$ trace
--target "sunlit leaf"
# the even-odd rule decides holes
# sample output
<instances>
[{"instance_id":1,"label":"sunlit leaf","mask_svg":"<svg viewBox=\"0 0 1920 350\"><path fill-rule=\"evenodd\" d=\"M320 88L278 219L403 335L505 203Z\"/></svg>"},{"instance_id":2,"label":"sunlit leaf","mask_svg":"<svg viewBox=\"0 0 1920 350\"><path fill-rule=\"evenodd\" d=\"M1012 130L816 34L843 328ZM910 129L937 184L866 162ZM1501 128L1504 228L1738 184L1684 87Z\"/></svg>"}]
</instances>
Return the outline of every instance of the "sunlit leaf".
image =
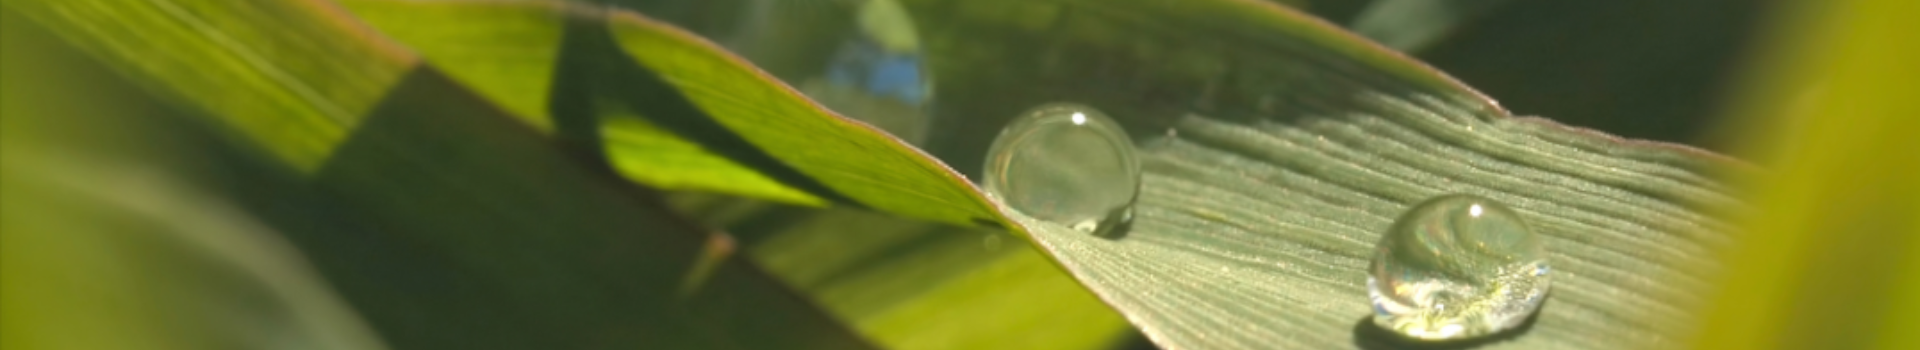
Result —
<instances>
[{"instance_id":1,"label":"sunlit leaf","mask_svg":"<svg viewBox=\"0 0 1920 350\"><path fill-rule=\"evenodd\" d=\"M640 64L684 95L685 99L719 124L788 166L813 179L847 200L869 208L937 221L967 225L1000 222L985 198L945 165L873 127L840 116L811 102L792 88L707 41L672 26L628 12L610 12L608 26L620 46Z\"/></svg>"},{"instance_id":2,"label":"sunlit leaf","mask_svg":"<svg viewBox=\"0 0 1920 350\"><path fill-rule=\"evenodd\" d=\"M681 195L679 207L696 216L709 218L736 235L762 265L879 344L894 349L1108 349L1133 333L1125 320L1049 262L1045 255L1003 232L962 228L850 209L819 210L755 204Z\"/></svg>"},{"instance_id":3,"label":"sunlit leaf","mask_svg":"<svg viewBox=\"0 0 1920 350\"><path fill-rule=\"evenodd\" d=\"M999 123L1029 105L1070 99L1108 110L1143 139L1149 175L1139 217L1125 238L1106 241L1031 222L1024 226L1041 247L1156 341L1168 347L1360 346L1391 345L1361 321L1368 315L1361 274L1372 239L1409 203L1443 193L1470 192L1510 203L1552 238L1559 288L1536 324L1502 344L1525 347L1631 347L1669 344L1694 323L1690 307L1719 268L1705 253L1728 242L1731 229L1719 213L1743 206L1713 176L1717 171L1746 169L1738 162L1686 147L1622 140L1537 119L1517 119L1444 76L1318 22L1264 3L1230 2L1051 2L914 2L940 83L943 116L962 140L933 148L957 163L972 159ZM627 53L685 96L698 110L769 154L855 202L883 210L957 223L979 197L953 177L893 140L815 107L767 75L708 44L657 22L615 11L609 25Z\"/></svg>"},{"instance_id":4,"label":"sunlit leaf","mask_svg":"<svg viewBox=\"0 0 1920 350\"><path fill-rule=\"evenodd\" d=\"M1673 145L1624 140L1539 119L1513 118L1490 100L1423 65L1291 10L1258 1L907 0L938 81L937 135L927 149L948 163L815 104L769 75L701 38L638 14L575 3L535 2L503 17L545 28L560 23L558 44L547 44L549 29L523 31L528 50L556 47L553 92L583 87L589 94L551 94L546 127L538 121L540 101L516 82L537 81L543 53L508 63L449 63L448 76L400 63L393 93L381 85L361 108L373 111L367 122L340 123L353 137L318 154L321 182L376 218L448 252L431 262L497 272L463 282L539 276L501 289L505 300L544 300L550 290L617 290L660 296L658 289L604 283L618 273L681 277L703 240L673 238L669 260L617 260L612 265L653 271L641 273L605 267L574 270L502 262L576 258L584 245L631 246L603 240L617 227L655 227L653 219L615 217L621 208L644 212L639 204L606 196L617 192L542 144L532 124L568 140L621 134L599 131L609 123L552 111L577 107L617 116L592 98L609 97L652 124L689 140L651 149L710 152L742 166L807 195L906 216L963 224L1008 223L1155 342L1169 348L1323 348L1400 346L1369 326L1363 272L1372 242L1408 204L1443 193L1473 193L1511 204L1550 239L1556 289L1537 320L1524 331L1493 339L1513 348L1640 348L1671 344L1697 323L1692 311L1720 266L1707 254L1733 240L1727 214L1746 209L1714 176L1723 171L1747 172L1745 164L1708 153ZM1126 124L1146 162L1146 180L1133 228L1118 238L1092 237L1048 223L1008 218L947 165L973 170L1000 125L1023 109L1057 100L1097 107ZM650 304L588 293L536 313L552 321L605 310L643 311ZM429 62L516 57L517 47L422 49ZM42 6L96 11L29 11L39 22L105 23L71 13L119 14L66 2ZM442 33L400 30L401 42L490 37L476 32ZM55 26L78 42L99 43L126 35ZM564 342L591 330L541 328L531 334ZM131 74L164 83L178 78L166 69L132 67ZM134 60L132 50L97 44L93 50L115 62ZM389 14L375 26L399 27L404 14ZM465 311L458 300L423 307ZM373 320L399 320L404 311L384 311ZM633 170L671 159L634 159ZM185 96L189 104L206 105L217 99ZM566 233L539 239L521 237L544 231ZM494 239L467 242L463 231ZM569 80L603 73L615 79ZM372 284L348 281L350 292ZM491 110L489 98L512 114ZM472 223L447 218L487 217Z\"/></svg>"},{"instance_id":5,"label":"sunlit leaf","mask_svg":"<svg viewBox=\"0 0 1920 350\"><path fill-rule=\"evenodd\" d=\"M57 43L57 39L12 13L0 11L0 50L10 54L0 65L0 262L0 347L15 349L179 349L285 347L378 349L386 348L358 315L276 231L245 212L195 166L218 156L189 152L208 142L171 121L178 117Z\"/></svg>"},{"instance_id":6,"label":"sunlit leaf","mask_svg":"<svg viewBox=\"0 0 1920 350\"><path fill-rule=\"evenodd\" d=\"M585 116L603 121L584 124L601 129L608 159L622 175L658 188L711 191L809 205L825 204L819 197L791 187L642 118L630 108L606 101L612 94L605 91L557 90L555 73L561 70L562 40L568 18L566 3L555 1L444 1L342 0L342 4L356 16L423 56L426 60L527 123L549 133L555 132L554 94L577 94L566 98L584 98L589 109Z\"/></svg>"},{"instance_id":7,"label":"sunlit leaf","mask_svg":"<svg viewBox=\"0 0 1920 350\"><path fill-rule=\"evenodd\" d=\"M183 118L170 121L240 136L216 145L179 152L228 154L208 166L232 173L233 199L295 243L387 342L402 348L557 347L770 348L868 348L868 343L731 251L712 234L672 215L654 198L506 111L354 21L327 2L141 1L20 1L5 4L152 92L202 124Z\"/></svg>"},{"instance_id":8,"label":"sunlit leaf","mask_svg":"<svg viewBox=\"0 0 1920 350\"><path fill-rule=\"evenodd\" d=\"M113 68L127 74L154 77L140 82L171 98L195 102L188 107L202 110L296 167L306 170L315 169L373 105L379 102L382 92L413 64L413 56L388 43L366 40L371 33L353 23L327 4L313 0L276 2L140 1L50 1L16 0L4 3L29 19L52 26L56 34L97 55L128 58L108 61ZM274 30L259 30L268 19L276 26Z\"/></svg>"}]
</instances>

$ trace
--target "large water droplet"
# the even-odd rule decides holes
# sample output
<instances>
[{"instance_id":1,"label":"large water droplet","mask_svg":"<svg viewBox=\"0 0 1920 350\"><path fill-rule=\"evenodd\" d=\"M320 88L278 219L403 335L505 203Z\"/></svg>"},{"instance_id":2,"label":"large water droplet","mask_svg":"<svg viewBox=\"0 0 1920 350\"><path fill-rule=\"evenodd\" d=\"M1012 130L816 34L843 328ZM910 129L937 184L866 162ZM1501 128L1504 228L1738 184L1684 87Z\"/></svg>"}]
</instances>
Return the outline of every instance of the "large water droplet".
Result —
<instances>
[{"instance_id":1,"label":"large water droplet","mask_svg":"<svg viewBox=\"0 0 1920 350\"><path fill-rule=\"evenodd\" d=\"M1034 108L1012 121L999 135L989 150L985 171L985 187L989 193L1020 214L1095 234L1108 234L1131 219L1133 205L1139 191L1141 170L1131 141L1117 123L1093 108L1075 104L1055 103Z\"/></svg>"},{"instance_id":2,"label":"large water droplet","mask_svg":"<svg viewBox=\"0 0 1920 350\"><path fill-rule=\"evenodd\" d=\"M1541 305L1549 286L1545 248L1542 239L1525 225L1518 214L1488 199L1467 195L1450 195L1432 199L1417 205L1400 217L1378 243L1371 265L1368 287L1375 313L1373 319L1377 325L1412 338L1431 340L1452 340L1492 334L1518 326Z\"/></svg>"}]
</instances>

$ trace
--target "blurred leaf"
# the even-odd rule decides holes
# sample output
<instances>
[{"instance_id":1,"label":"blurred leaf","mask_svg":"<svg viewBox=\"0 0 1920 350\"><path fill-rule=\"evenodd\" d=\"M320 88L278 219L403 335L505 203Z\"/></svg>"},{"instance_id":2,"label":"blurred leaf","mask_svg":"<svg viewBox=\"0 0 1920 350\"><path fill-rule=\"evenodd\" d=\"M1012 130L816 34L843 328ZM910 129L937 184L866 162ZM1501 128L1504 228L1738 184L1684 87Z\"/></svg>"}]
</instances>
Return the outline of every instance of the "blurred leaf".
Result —
<instances>
[{"instance_id":1,"label":"blurred leaf","mask_svg":"<svg viewBox=\"0 0 1920 350\"><path fill-rule=\"evenodd\" d=\"M178 349L243 348L384 349L372 332L279 235L203 185L205 174L193 170L210 156L184 153L202 143L167 121L174 115L57 44L56 38L9 12L0 11L0 50L9 54L0 64L0 258L0 345L9 349Z\"/></svg>"},{"instance_id":2,"label":"blurred leaf","mask_svg":"<svg viewBox=\"0 0 1920 350\"><path fill-rule=\"evenodd\" d=\"M366 40L367 31L355 26L326 4L313 0L275 2L143 1L60 1L8 0L5 5L39 23L50 24L56 34L97 55L128 58L111 60L113 68L127 74L153 78L140 80L140 84L173 100L195 101L187 106L207 113L295 167L306 171L316 168L369 109L380 100L382 92L413 64L411 55L383 42ZM259 30L261 22L270 22L275 30Z\"/></svg>"},{"instance_id":3,"label":"blurred leaf","mask_svg":"<svg viewBox=\"0 0 1920 350\"><path fill-rule=\"evenodd\" d=\"M958 174L914 148L870 126L840 116L817 105L793 89L750 64L683 30L628 12L610 12L608 26L621 48L665 83L678 90L691 105L760 150L824 185L838 197L872 209L943 222L968 225L1001 222L989 203Z\"/></svg>"},{"instance_id":4,"label":"blurred leaf","mask_svg":"<svg viewBox=\"0 0 1920 350\"><path fill-rule=\"evenodd\" d=\"M523 120L545 132L551 132L553 127L548 108L562 31L562 17L555 11L528 11L529 7L551 9L561 5L552 1L493 2L455 1L337 0L341 6L386 36L403 44L452 78L499 105L513 116Z\"/></svg>"},{"instance_id":5,"label":"blurred leaf","mask_svg":"<svg viewBox=\"0 0 1920 350\"><path fill-rule=\"evenodd\" d=\"M1119 317L1061 275L1036 252L1020 248L981 253L981 241L999 237L838 209L807 216L789 227L756 226L729 230L741 235L779 234L752 245L755 257L798 288L815 296L822 304L881 343L896 348L919 349L1020 348L1047 349L1091 348L1110 344L1126 329ZM851 165L843 162L859 161L878 150L905 151L894 158L927 163L924 157L874 129L858 128L815 106L782 85L764 86L774 80L703 42L645 19L632 18L647 27L626 27L617 12L612 26L623 48L699 109L681 111L708 115L802 172L835 168L914 180L915 172L866 164ZM714 112L709 106L725 102L727 107L786 108L787 112L760 112L791 122L808 122L791 113L809 113L828 122L811 126L766 128L762 125L745 124L749 131L730 119L755 116ZM971 193L971 187L957 185L943 168L936 175L916 181L887 180L892 183L946 186ZM793 146L768 148L751 134L790 135ZM760 88L772 98L745 97L741 88L700 87L718 82ZM876 209L899 212L901 207L879 206L837 186L833 190ZM832 141L845 141L858 148L834 151ZM913 209L951 207L951 203L907 206ZM623 89L626 96L644 95L647 88ZM670 61L672 55L697 55L700 59ZM705 77L699 73L715 71L728 72ZM782 149L808 153L781 155ZM944 221L965 223L966 216ZM738 105L738 101L757 101L752 105ZM874 188L898 196L893 189Z\"/></svg>"},{"instance_id":6,"label":"blurred leaf","mask_svg":"<svg viewBox=\"0 0 1920 350\"><path fill-rule=\"evenodd\" d=\"M567 17L562 10L570 6L558 1L449 1L341 0L342 4L381 32L410 47L448 75L505 108L515 116L547 132L555 131L554 96L561 95L561 102L570 97L562 94L588 95L592 116L604 122L588 124L602 130L606 151L614 167L629 178L660 188L713 191L807 205L823 205L823 199L785 184L715 152L708 147L639 118L632 109L598 100L590 94L607 92L558 90L554 84L562 49L561 42Z\"/></svg>"},{"instance_id":7,"label":"blurred leaf","mask_svg":"<svg viewBox=\"0 0 1920 350\"><path fill-rule=\"evenodd\" d=\"M1419 50L1445 37L1456 27L1473 20L1511 0L1382 0L1372 2L1354 18L1349 26L1355 32L1396 50L1411 52Z\"/></svg>"},{"instance_id":8,"label":"blurred leaf","mask_svg":"<svg viewBox=\"0 0 1920 350\"><path fill-rule=\"evenodd\" d=\"M1269 1L1289 6L1314 15L1331 22L1340 23L1349 23L1361 13L1379 0L1267 0Z\"/></svg>"},{"instance_id":9,"label":"blurred leaf","mask_svg":"<svg viewBox=\"0 0 1920 350\"><path fill-rule=\"evenodd\" d=\"M347 260L332 262L340 268L336 276L348 290L403 291L365 306L383 328L409 331L393 337L395 345L465 347L491 346L526 347L803 348L863 348L863 341L729 251L710 252L708 233L672 217L658 205L611 176L577 164L539 136L428 70L392 91L392 104L382 105L316 179L323 190L338 197L342 206L365 210L378 229L302 233L305 245ZM369 244L388 251L370 254L358 246ZM435 271L466 271L421 280ZM394 287L391 280L413 278L411 283Z\"/></svg>"},{"instance_id":10,"label":"blurred leaf","mask_svg":"<svg viewBox=\"0 0 1920 350\"><path fill-rule=\"evenodd\" d=\"M10 348L55 349L178 349L288 347L324 349L383 349L379 340L277 234L227 202L181 185L146 166L87 164L87 160L16 159L23 155L14 153L5 171L4 196L5 277L6 345Z\"/></svg>"},{"instance_id":11,"label":"blurred leaf","mask_svg":"<svg viewBox=\"0 0 1920 350\"><path fill-rule=\"evenodd\" d=\"M1920 349L1920 322L1913 317L1920 313L1920 176L1920 140L1913 136L1920 131L1920 106L1912 101L1920 74L1920 44L1911 36L1920 30L1911 17L1920 13L1920 4L1912 1L1853 0L1799 3L1781 8L1764 61L1749 72L1753 76L1730 117L1742 123L1727 125L1729 137L1742 137L1738 150L1776 166L1778 171L1744 179L1757 200L1755 214L1744 223L1753 230L1725 255L1729 272L1706 315L1704 329L1694 346L1704 349Z\"/></svg>"},{"instance_id":12,"label":"blurred leaf","mask_svg":"<svg viewBox=\"0 0 1920 350\"><path fill-rule=\"evenodd\" d=\"M1441 193L1471 192L1513 204L1551 239L1558 289L1532 329L1497 345L1530 348L1641 347L1669 344L1694 322L1689 310L1719 266L1704 254L1732 240L1722 212L1743 206L1709 175L1741 164L1687 147L1622 140L1541 120L1511 118L1496 105L1439 73L1315 20L1261 1L910 1L940 85L944 127L932 150L969 168L1005 118L1038 103L1070 99L1105 109L1141 140L1148 171L1136 220L1124 239L1095 238L1038 221L1018 225L1048 254L1158 343L1171 348L1369 347L1398 345L1369 330L1362 272L1371 242L1407 204ZM593 311L648 314L649 302L624 304L600 294L566 295L567 291L631 291L635 295L665 295L661 287L595 283L617 276L682 276L702 242L673 235L638 235L664 244L609 243L613 228L661 227L653 217L620 217L612 213L647 212L644 205L606 196L618 192L539 144L532 131L503 126L506 119L431 70L416 70L320 175L324 184L416 243L389 239L382 245L430 258L431 266L472 266L480 275L415 288L440 291L467 283L501 284L505 300L572 300L531 311L531 320L619 323L625 319ZM556 91L582 86L598 92L619 85L572 85L569 76L610 72L642 89L613 95L651 121L807 193L895 213L953 223L1005 222L979 193L945 166L871 128L822 109L763 72L690 34L630 13L565 5L562 52L595 65L558 64ZM636 254L583 254L585 247L648 247L673 257L613 261L611 267L571 269L538 263ZM456 314L478 310L466 300L412 300L380 307L370 318L397 322L410 306ZM598 330L588 325L533 327L530 336L562 344ZM468 315L484 324L448 327L499 338L497 318ZM634 73L603 62L628 54L647 71ZM577 119L554 113L562 138ZM363 277L343 283L350 292L374 285ZM342 269L377 276L374 264ZM604 52L605 31L622 51ZM515 344L494 338L472 344ZM584 102L549 102L559 109Z\"/></svg>"},{"instance_id":13,"label":"blurred leaf","mask_svg":"<svg viewBox=\"0 0 1920 350\"><path fill-rule=\"evenodd\" d=\"M305 2L234 3L213 1L10 1L7 10L18 11L164 97L240 135L238 155L263 147L272 163L217 162L232 171L237 199L297 243L389 342L403 348L568 347L759 348L865 348L869 345L747 262L732 255L719 238L671 215L651 195L564 151L550 138L496 108L492 103L350 23L325 4ZM309 115L327 115L329 99L266 105L246 104L291 89L373 97L346 122L286 126L288 130L255 128ZM277 142L306 142L277 135L323 135L330 132L341 135L307 147L275 148ZM356 85L361 75L400 71L385 85ZM186 67L154 67L150 62L184 62L209 59ZM140 51L128 45L167 47ZM334 67L345 72L295 68ZM258 74L277 78L248 81Z\"/></svg>"},{"instance_id":14,"label":"blurred leaf","mask_svg":"<svg viewBox=\"0 0 1920 350\"><path fill-rule=\"evenodd\" d=\"M1315 21L1269 5L1249 2L1093 3L1070 1L1003 3L921 1L908 4L922 19L945 109L951 128L947 159L982 159L976 153L1005 119L1030 105L1056 100L1077 100L1110 110L1140 136L1180 134L1145 142L1150 171L1140 214L1127 238L1104 241L1038 223L1026 223L1034 241L1160 344L1171 347L1323 347L1396 345L1367 327L1362 271L1370 243L1405 205L1441 193L1472 192L1514 204L1553 239L1560 287L1537 327L1503 346L1568 348L1666 345L1694 323L1689 309L1718 267L1705 253L1731 240L1721 212L1742 207L1711 174L1743 164L1674 145L1627 141L1534 119L1515 119L1451 79ZM766 74L676 29L616 10L609 25L624 49L695 108L744 140L845 197L875 208L956 223L980 196L904 146L814 106Z\"/></svg>"}]
</instances>

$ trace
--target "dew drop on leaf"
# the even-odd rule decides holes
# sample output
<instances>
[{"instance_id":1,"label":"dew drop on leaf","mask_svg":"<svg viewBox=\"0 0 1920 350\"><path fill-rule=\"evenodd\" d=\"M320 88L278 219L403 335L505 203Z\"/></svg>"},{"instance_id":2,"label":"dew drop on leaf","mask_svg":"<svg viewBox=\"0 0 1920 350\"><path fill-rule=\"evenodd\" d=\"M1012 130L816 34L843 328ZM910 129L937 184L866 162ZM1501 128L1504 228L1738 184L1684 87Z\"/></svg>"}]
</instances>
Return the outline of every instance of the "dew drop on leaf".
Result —
<instances>
[{"instance_id":1,"label":"dew drop on leaf","mask_svg":"<svg viewBox=\"0 0 1920 350\"><path fill-rule=\"evenodd\" d=\"M1517 213L1489 199L1468 195L1447 195L1428 200L1413 207L1399 218L1379 241L1369 270L1368 287L1374 311L1373 322L1381 327L1411 338L1427 340L1456 340L1488 335L1511 329L1523 323L1541 304L1549 288L1548 267L1543 239L1528 228Z\"/></svg>"},{"instance_id":2,"label":"dew drop on leaf","mask_svg":"<svg viewBox=\"0 0 1920 350\"><path fill-rule=\"evenodd\" d=\"M992 145L987 156L984 184L988 193L1019 214L1097 235L1107 235L1131 220L1132 208L1139 191L1141 172L1133 144L1119 124L1095 109L1078 104L1056 103L1037 107L1016 118L1001 132Z\"/></svg>"}]
</instances>

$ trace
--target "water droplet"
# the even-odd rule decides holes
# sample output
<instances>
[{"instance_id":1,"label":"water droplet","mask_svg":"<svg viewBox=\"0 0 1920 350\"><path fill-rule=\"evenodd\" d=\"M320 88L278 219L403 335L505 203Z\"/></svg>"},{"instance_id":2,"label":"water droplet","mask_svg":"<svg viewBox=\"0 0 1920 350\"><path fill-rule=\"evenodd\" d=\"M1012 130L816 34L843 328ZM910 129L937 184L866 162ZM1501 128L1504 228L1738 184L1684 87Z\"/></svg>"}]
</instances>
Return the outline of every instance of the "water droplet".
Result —
<instances>
[{"instance_id":1,"label":"water droplet","mask_svg":"<svg viewBox=\"0 0 1920 350\"><path fill-rule=\"evenodd\" d=\"M1075 104L1057 103L1034 108L1011 122L999 135L989 150L985 173L985 187L989 193L1020 214L1069 227L1075 230L1104 235L1131 220L1132 208L1139 191L1141 170L1131 141L1119 124L1093 108Z\"/></svg>"},{"instance_id":2,"label":"water droplet","mask_svg":"<svg viewBox=\"0 0 1920 350\"><path fill-rule=\"evenodd\" d=\"M1524 224L1518 214L1488 199L1469 195L1450 195L1431 199L1415 206L1400 217L1378 243L1370 269L1368 287L1373 306L1375 324L1412 338L1431 340L1453 340L1492 334L1518 326L1539 307L1549 287L1548 268L1543 240Z\"/></svg>"}]
</instances>

